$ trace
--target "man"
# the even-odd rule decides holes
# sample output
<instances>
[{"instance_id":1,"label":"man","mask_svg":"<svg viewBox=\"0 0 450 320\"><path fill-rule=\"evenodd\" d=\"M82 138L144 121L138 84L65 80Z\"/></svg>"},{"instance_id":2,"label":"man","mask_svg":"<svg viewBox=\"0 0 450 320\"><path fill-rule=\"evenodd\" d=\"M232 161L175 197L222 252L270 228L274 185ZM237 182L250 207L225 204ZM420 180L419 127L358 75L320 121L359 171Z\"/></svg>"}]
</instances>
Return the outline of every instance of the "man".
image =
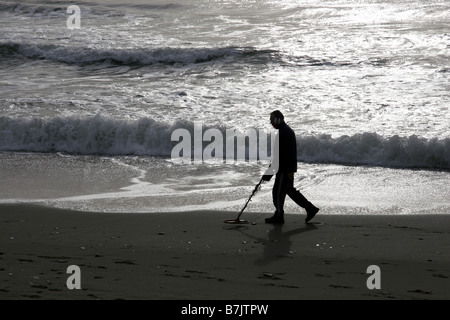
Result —
<instances>
[{"instance_id":1,"label":"man","mask_svg":"<svg viewBox=\"0 0 450 320\"><path fill-rule=\"evenodd\" d=\"M278 170L276 174L275 182L272 190L273 202L276 209L275 214L270 218L265 219L266 223L276 224L279 223L284 223L284 202L287 195L298 205L306 209L307 216L304 222L309 222L317 213L320 210L310 202L297 190L293 187L294 175L297 170L297 150L296 137L294 131L285 123L283 114L278 110L271 112L270 121L273 127L278 130ZM262 179L267 182L273 177L266 172Z\"/></svg>"}]
</instances>

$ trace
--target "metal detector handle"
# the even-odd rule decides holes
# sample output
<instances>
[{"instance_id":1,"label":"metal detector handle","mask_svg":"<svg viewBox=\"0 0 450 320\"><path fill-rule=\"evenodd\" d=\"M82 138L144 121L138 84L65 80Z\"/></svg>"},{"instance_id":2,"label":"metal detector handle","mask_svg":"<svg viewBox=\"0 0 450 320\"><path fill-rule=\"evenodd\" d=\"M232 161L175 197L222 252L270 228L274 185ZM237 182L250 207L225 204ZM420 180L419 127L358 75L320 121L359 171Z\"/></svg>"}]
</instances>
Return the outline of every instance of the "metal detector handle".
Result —
<instances>
[{"instance_id":1,"label":"metal detector handle","mask_svg":"<svg viewBox=\"0 0 450 320\"><path fill-rule=\"evenodd\" d=\"M264 180L263 178L265 177L263 176L255 187L250 197L251 198L258 190L261 184Z\"/></svg>"},{"instance_id":2,"label":"metal detector handle","mask_svg":"<svg viewBox=\"0 0 450 320\"><path fill-rule=\"evenodd\" d=\"M263 181L263 176L255 187L252 193L248 199L244 206L241 210L236 220L239 220L240 217L243 212L247 206L253 196L257 191L259 187Z\"/></svg>"}]
</instances>

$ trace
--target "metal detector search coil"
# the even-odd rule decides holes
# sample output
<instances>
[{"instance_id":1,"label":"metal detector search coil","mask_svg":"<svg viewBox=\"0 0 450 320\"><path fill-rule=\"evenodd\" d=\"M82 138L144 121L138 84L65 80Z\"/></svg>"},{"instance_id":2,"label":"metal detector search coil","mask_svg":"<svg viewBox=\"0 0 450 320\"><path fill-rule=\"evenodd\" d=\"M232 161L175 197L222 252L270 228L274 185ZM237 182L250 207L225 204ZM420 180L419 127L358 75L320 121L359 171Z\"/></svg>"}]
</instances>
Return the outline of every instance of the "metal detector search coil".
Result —
<instances>
[{"instance_id":1,"label":"metal detector search coil","mask_svg":"<svg viewBox=\"0 0 450 320\"><path fill-rule=\"evenodd\" d=\"M225 220L224 223L233 224L248 224L249 222L250 221L239 219L228 219L230 220Z\"/></svg>"}]
</instances>

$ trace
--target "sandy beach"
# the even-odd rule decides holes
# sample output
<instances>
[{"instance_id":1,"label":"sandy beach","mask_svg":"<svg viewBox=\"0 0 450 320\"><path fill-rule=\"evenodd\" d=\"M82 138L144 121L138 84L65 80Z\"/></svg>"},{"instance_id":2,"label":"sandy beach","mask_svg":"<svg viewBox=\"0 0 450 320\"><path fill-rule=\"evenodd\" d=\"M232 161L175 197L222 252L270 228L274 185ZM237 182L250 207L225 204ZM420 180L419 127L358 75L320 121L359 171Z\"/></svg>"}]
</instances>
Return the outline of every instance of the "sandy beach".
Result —
<instances>
[{"instance_id":1,"label":"sandy beach","mask_svg":"<svg viewBox=\"0 0 450 320\"><path fill-rule=\"evenodd\" d=\"M139 300L145 307L144 314L126 307L124 318L133 315L174 319L187 314L200 318L195 306L270 305L269 318L319 316L328 311L333 318L341 317L393 316L391 308L350 308L349 303L406 301L430 315L440 313L414 302L421 300L450 300L450 1L313 0L241 1L218 0L148 1L143 0L109 1L0 0L0 289L0 301L18 315L27 310L32 317L65 316L77 313L93 318L92 308L73 308L73 303L96 304L103 319L106 311L119 316L107 303L117 306ZM291 179L260 179L270 168L289 175L296 172L291 184L321 212L309 224L305 224L305 200L290 188ZM265 219L280 211L282 189L289 191L284 205L285 225L266 225ZM46 305L45 301L72 303L72 308L36 310L36 305ZM224 224L225 219L234 219L243 209L246 225ZM418 317L415 309L400 303L402 320L408 310Z\"/></svg>"},{"instance_id":2,"label":"sandy beach","mask_svg":"<svg viewBox=\"0 0 450 320\"><path fill-rule=\"evenodd\" d=\"M0 299L42 299L75 300L83 299L212 300L390 299L450 299L450 225L448 215L369 215L318 215L312 224L305 225L303 215L287 215L285 224L281 226L266 225L263 220L267 215L248 212L243 217L251 222L245 225L227 225L222 220L235 218L235 212L193 212L154 214L77 212L27 204L0 205L1 244L0 255ZM66 283L71 274L67 273L67 267L75 265L80 268L81 289L68 289ZM369 289L367 283L374 283L376 273L368 272L368 266L379 266L378 278L381 289Z\"/></svg>"}]
</instances>

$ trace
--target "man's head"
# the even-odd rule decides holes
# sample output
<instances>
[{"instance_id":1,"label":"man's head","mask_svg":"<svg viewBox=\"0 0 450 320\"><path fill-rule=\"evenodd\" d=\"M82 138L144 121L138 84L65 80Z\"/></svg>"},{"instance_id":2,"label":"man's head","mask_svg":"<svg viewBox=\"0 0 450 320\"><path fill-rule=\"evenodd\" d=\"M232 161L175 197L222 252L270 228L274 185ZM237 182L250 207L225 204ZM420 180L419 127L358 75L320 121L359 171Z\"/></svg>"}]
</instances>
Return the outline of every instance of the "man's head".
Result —
<instances>
[{"instance_id":1,"label":"man's head","mask_svg":"<svg viewBox=\"0 0 450 320\"><path fill-rule=\"evenodd\" d=\"M273 127L277 129L284 123L284 117L280 110L274 110L270 115L270 121Z\"/></svg>"}]
</instances>

